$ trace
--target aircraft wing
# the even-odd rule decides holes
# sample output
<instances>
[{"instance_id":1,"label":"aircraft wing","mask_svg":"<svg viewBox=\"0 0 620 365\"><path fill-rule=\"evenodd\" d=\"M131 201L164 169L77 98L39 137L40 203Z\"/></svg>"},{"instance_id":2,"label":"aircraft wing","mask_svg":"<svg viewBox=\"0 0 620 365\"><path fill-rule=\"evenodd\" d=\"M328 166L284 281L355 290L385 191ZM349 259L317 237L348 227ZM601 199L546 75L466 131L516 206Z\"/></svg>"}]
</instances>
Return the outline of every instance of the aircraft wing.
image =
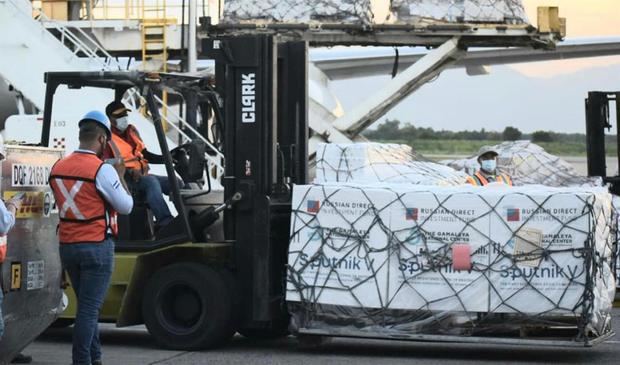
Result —
<instances>
[{"instance_id":1,"label":"aircraft wing","mask_svg":"<svg viewBox=\"0 0 620 365\"><path fill-rule=\"evenodd\" d=\"M455 63L451 68L466 68L470 75L484 74L483 66L569 59L620 55L620 37L604 37L602 38L581 38L569 39L559 44L554 51L537 50L526 48L471 49L462 60ZM361 77L391 74L394 67L396 51L392 48L386 47L362 48L342 48L333 49L316 49L311 51L311 61L327 75L331 80L338 80ZM398 70L402 71L425 55L426 50L417 48L399 48Z\"/></svg>"}]
</instances>

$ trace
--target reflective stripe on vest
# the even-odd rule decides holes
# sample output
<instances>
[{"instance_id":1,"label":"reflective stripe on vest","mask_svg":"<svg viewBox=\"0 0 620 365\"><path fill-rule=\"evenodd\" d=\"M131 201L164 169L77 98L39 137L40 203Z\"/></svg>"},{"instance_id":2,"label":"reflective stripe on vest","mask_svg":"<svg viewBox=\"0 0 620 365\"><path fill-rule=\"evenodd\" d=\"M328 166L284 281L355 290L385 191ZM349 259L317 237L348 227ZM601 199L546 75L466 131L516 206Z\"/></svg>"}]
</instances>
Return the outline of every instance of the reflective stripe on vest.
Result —
<instances>
[{"instance_id":1,"label":"reflective stripe on vest","mask_svg":"<svg viewBox=\"0 0 620 365\"><path fill-rule=\"evenodd\" d=\"M125 163L126 168L133 169L139 169L145 174L148 170L148 162L141 153L145 149L145 145L139 136L134 126L129 125L123 136L119 135L116 130L113 131L112 136L112 140L117 147Z\"/></svg>"},{"instance_id":2,"label":"reflective stripe on vest","mask_svg":"<svg viewBox=\"0 0 620 365\"><path fill-rule=\"evenodd\" d=\"M0 263L4 262L7 252L7 236L5 235L0 235Z\"/></svg>"},{"instance_id":3,"label":"reflective stripe on vest","mask_svg":"<svg viewBox=\"0 0 620 365\"><path fill-rule=\"evenodd\" d=\"M61 244L76 243L88 243L104 241L109 231L116 236L116 213L108 205L96 188L95 178L103 163L95 154L75 152L56 163L52 169L49 182L58 205L60 220L58 231Z\"/></svg>"}]
</instances>

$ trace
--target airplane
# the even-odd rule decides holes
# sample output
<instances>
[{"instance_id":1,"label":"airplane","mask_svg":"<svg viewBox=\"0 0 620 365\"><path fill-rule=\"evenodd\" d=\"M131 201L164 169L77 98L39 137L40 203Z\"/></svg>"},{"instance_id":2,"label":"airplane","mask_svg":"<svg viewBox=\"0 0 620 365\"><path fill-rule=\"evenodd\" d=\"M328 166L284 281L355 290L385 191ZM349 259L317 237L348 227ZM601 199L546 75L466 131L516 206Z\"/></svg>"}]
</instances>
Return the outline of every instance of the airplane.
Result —
<instances>
[{"instance_id":1,"label":"airplane","mask_svg":"<svg viewBox=\"0 0 620 365\"><path fill-rule=\"evenodd\" d=\"M314 48L309 51L309 116L311 129L318 121L333 123L347 114L343 109L341 104L331 85L333 81L380 75L390 75L395 70L401 72L423 58L429 51L421 47L336 47L334 48ZM552 51L523 48L470 49L464 57L448 67L464 69L469 76L483 76L491 73L490 66L535 62L620 55L620 37L598 37L594 38L569 38L562 42ZM37 113L32 113L36 108L17 91L9 91L9 87L0 80L0 128L4 127L2 123L5 119L9 127L3 131L4 140L14 140L35 143L38 133L32 133L32 138L27 137L31 128L37 128ZM213 71L211 62L198 60L199 74L205 76L211 75ZM68 132L63 146L69 151L77 145L77 141L73 141ZM154 133L150 133L145 136L145 143L157 145ZM359 140L362 129L357 129L349 141ZM140 67L138 62L134 67Z\"/></svg>"}]
</instances>

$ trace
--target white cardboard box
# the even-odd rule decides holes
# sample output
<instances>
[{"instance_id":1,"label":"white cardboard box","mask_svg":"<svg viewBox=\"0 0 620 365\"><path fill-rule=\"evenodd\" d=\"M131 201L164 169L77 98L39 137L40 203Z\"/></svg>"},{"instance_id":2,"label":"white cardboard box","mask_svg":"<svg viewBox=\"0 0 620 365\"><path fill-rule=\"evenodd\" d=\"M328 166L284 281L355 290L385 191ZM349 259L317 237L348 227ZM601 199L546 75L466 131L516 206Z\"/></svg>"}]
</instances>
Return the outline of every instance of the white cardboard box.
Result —
<instances>
[{"instance_id":1,"label":"white cardboard box","mask_svg":"<svg viewBox=\"0 0 620 365\"><path fill-rule=\"evenodd\" d=\"M318 145L316 157L316 174L315 183L320 184L345 183L370 184L395 184L438 185L446 186L453 185L460 185L466 182L467 175L450 167L429 161L419 159L414 155L410 146L399 144L370 143L340 144L328 144L322 143Z\"/></svg>"},{"instance_id":2,"label":"white cardboard box","mask_svg":"<svg viewBox=\"0 0 620 365\"><path fill-rule=\"evenodd\" d=\"M388 259L389 212L387 208L394 199L396 195L386 190L356 188L336 186L295 186L293 198L293 215L291 223L291 240L289 250L289 278L287 288L287 301L308 301L325 304L334 304L370 308L380 308L385 307Z\"/></svg>"},{"instance_id":3,"label":"white cardboard box","mask_svg":"<svg viewBox=\"0 0 620 365\"><path fill-rule=\"evenodd\" d=\"M611 213L611 195L602 188L497 187L493 188L418 186L404 184L355 186L341 185L296 186L294 190L289 265L291 269L287 291L287 300L370 308L427 309L438 311L546 314L580 313L587 277L591 277L594 309L603 314L611 308L615 284L610 268L614 236L611 229L616 218ZM459 271L452 269L452 245L456 243L470 245L472 271ZM580 255L581 249L596 245L597 265Z\"/></svg>"},{"instance_id":4,"label":"white cardboard box","mask_svg":"<svg viewBox=\"0 0 620 365\"><path fill-rule=\"evenodd\" d=\"M435 191L413 191L409 190L390 209L392 213L390 226L394 237L391 247L390 273L388 286L389 309L421 309L443 311L485 312L488 308L488 283L486 275L490 248L488 236L489 227L488 208L480 204L480 199L476 195L460 193L453 189L432 189ZM472 269L468 271L457 271L452 267L452 244L466 244L470 246Z\"/></svg>"},{"instance_id":5,"label":"white cardboard box","mask_svg":"<svg viewBox=\"0 0 620 365\"><path fill-rule=\"evenodd\" d=\"M608 193L596 189L584 191L538 187L529 189L522 188L512 192L500 193L488 197L491 204L496 207L490 217L491 223L491 235L495 248L490 255L491 281L491 302L490 311L497 313L526 313L530 314L582 312L588 275L592 274L592 269L582 255L594 243L599 253L611 257L608 246L610 237L610 221L602 217L610 217L611 207Z\"/></svg>"}]
</instances>

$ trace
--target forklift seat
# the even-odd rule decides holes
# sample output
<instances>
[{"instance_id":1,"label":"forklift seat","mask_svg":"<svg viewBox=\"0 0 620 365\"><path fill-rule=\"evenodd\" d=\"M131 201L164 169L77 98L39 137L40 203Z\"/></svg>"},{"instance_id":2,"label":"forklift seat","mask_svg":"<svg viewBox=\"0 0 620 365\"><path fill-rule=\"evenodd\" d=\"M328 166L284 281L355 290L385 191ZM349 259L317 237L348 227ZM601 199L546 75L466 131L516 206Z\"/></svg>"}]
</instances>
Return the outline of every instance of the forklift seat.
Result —
<instances>
[{"instance_id":1,"label":"forklift seat","mask_svg":"<svg viewBox=\"0 0 620 365\"><path fill-rule=\"evenodd\" d=\"M146 196L144 192L136 189L129 189L134 202L132 212L128 215L119 215L118 219L119 235L118 233L119 240L124 241L149 240L154 237L154 230L153 215L146 202Z\"/></svg>"}]
</instances>

